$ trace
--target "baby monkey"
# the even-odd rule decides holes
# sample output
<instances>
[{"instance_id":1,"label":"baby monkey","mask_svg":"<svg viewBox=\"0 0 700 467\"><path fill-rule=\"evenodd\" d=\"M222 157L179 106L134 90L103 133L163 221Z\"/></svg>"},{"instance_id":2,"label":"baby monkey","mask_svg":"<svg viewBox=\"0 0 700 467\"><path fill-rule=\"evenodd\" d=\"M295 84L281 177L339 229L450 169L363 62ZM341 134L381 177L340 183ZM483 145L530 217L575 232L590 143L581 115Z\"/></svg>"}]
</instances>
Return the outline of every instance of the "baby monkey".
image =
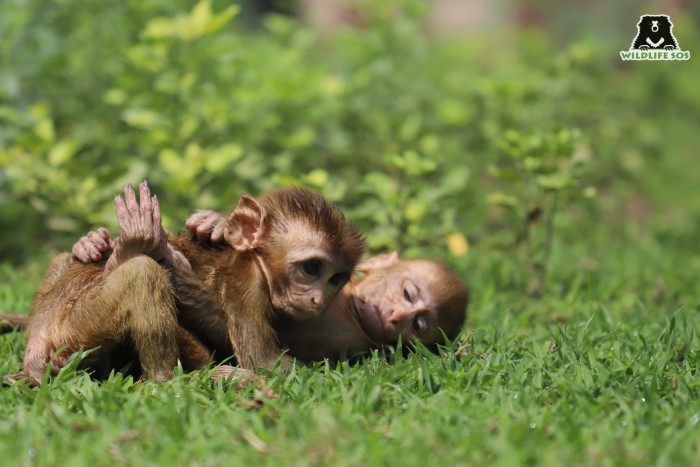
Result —
<instances>
[{"instance_id":1,"label":"baby monkey","mask_svg":"<svg viewBox=\"0 0 700 467\"><path fill-rule=\"evenodd\" d=\"M133 344L145 378L160 381L169 379L179 357L183 325L214 349L231 349L242 368L249 369L260 367L271 368L282 355L271 322L280 313L294 320L304 320L319 315L348 280L365 247L365 239L337 208L312 191L299 188L286 188L273 191L257 200L244 194L227 220L223 233L227 246L217 247L201 244L186 234L169 240L161 225L161 214L157 198L151 195L147 182L140 184L140 204L130 184L124 190L124 199L117 195L115 202L120 231L108 259L89 264L76 261L67 253L54 258L35 298L29 315L28 340L23 367L32 383L40 382L48 366L55 372L66 364L69 356L78 350L99 347L94 353L100 362L108 362L110 354L120 346ZM221 323L225 323L228 342L222 342Z\"/></svg>"}]
</instances>

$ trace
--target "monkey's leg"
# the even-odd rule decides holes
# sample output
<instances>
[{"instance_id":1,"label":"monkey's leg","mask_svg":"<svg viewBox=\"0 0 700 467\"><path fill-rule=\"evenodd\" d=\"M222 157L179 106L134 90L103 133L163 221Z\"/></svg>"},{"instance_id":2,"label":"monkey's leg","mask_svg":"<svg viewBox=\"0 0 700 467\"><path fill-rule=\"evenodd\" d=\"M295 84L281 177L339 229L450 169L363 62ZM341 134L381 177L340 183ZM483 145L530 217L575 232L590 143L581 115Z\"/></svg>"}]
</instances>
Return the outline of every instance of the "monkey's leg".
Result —
<instances>
[{"instance_id":1,"label":"monkey's leg","mask_svg":"<svg viewBox=\"0 0 700 467\"><path fill-rule=\"evenodd\" d=\"M111 344L121 341L128 333L136 348L145 378L160 381L170 379L179 354L177 340L178 326L174 299L167 272L154 260L145 256L136 256L121 264L109 274L89 297L79 301L52 330L50 338L54 348L66 347L68 351L74 352L80 349L101 346L108 349Z\"/></svg>"},{"instance_id":2,"label":"monkey's leg","mask_svg":"<svg viewBox=\"0 0 700 467\"><path fill-rule=\"evenodd\" d=\"M199 370L208 364L212 362L212 353L197 337L181 326L178 328L177 339L180 358L183 369L187 372Z\"/></svg>"},{"instance_id":3,"label":"monkey's leg","mask_svg":"<svg viewBox=\"0 0 700 467\"><path fill-rule=\"evenodd\" d=\"M31 311L23 325L27 332L27 345L25 350L23 366L31 385L37 385L41 382L44 372L49 361L52 349L47 338L49 330L52 325L57 310L56 299L53 295L57 290L56 284L63 279L73 261L72 255L65 253L54 256L35 296ZM24 379L25 375L13 374L5 377L14 381Z\"/></svg>"}]
</instances>

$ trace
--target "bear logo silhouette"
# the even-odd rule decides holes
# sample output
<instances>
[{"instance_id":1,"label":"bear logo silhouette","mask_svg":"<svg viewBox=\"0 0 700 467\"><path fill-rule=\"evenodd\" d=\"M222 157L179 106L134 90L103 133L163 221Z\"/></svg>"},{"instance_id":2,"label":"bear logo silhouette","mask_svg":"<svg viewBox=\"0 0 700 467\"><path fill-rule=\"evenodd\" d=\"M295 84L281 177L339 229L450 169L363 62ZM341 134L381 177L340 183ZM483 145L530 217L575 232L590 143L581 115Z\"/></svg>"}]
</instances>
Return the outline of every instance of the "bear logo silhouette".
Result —
<instances>
[{"instance_id":1,"label":"bear logo silhouette","mask_svg":"<svg viewBox=\"0 0 700 467\"><path fill-rule=\"evenodd\" d=\"M678 44L672 32L673 25L668 15L642 15L637 26L638 32L632 43L630 50L647 50L651 49L672 50L679 49Z\"/></svg>"}]
</instances>

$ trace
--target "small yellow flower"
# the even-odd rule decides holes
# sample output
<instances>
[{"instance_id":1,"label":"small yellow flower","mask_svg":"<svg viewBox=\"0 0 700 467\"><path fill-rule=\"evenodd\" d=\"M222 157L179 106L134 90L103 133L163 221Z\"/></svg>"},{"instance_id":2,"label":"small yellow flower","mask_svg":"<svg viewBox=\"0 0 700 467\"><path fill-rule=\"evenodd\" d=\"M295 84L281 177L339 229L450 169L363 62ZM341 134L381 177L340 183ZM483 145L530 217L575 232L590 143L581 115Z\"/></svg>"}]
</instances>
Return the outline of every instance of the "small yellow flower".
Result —
<instances>
[{"instance_id":1,"label":"small yellow flower","mask_svg":"<svg viewBox=\"0 0 700 467\"><path fill-rule=\"evenodd\" d=\"M461 257L466 255L469 251L470 246L466 237L460 233L453 233L446 236L446 241L448 249L453 256L457 257Z\"/></svg>"}]
</instances>

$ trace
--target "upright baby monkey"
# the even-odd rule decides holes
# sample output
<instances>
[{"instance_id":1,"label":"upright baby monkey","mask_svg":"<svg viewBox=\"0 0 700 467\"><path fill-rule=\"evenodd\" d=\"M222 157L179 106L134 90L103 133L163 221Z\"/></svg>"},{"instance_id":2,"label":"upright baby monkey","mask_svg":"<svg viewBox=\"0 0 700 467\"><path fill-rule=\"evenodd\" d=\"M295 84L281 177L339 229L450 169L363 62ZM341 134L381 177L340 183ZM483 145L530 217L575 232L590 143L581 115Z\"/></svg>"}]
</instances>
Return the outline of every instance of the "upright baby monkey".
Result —
<instances>
[{"instance_id":1,"label":"upright baby monkey","mask_svg":"<svg viewBox=\"0 0 700 467\"><path fill-rule=\"evenodd\" d=\"M65 365L70 355L78 350L99 347L95 354L104 364L115 349L134 345L144 377L158 381L169 379L177 362L184 327L204 341L222 333L211 330L222 322L227 324L229 342L206 342L215 349L230 345L242 368L272 367L281 355L275 332L270 322L278 312L299 321L318 316L348 280L365 247L365 239L337 208L312 191L299 188L278 189L257 200L244 194L228 219L224 234L228 247L214 247L200 244L187 235L172 238L170 244L161 224L161 214L157 198L151 195L147 182L140 184L140 205L131 186L124 188L124 199L117 195L115 202L120 231L112 253L106 261L88 264L73 260L69 254L59 255L53 260L32 304L28 328L28 341L23 365L27 377L34 383L40 382L49 364L54 372ZM177 322L182 315L187 317L185 322Z\"/></svg>"}]
</instances>

